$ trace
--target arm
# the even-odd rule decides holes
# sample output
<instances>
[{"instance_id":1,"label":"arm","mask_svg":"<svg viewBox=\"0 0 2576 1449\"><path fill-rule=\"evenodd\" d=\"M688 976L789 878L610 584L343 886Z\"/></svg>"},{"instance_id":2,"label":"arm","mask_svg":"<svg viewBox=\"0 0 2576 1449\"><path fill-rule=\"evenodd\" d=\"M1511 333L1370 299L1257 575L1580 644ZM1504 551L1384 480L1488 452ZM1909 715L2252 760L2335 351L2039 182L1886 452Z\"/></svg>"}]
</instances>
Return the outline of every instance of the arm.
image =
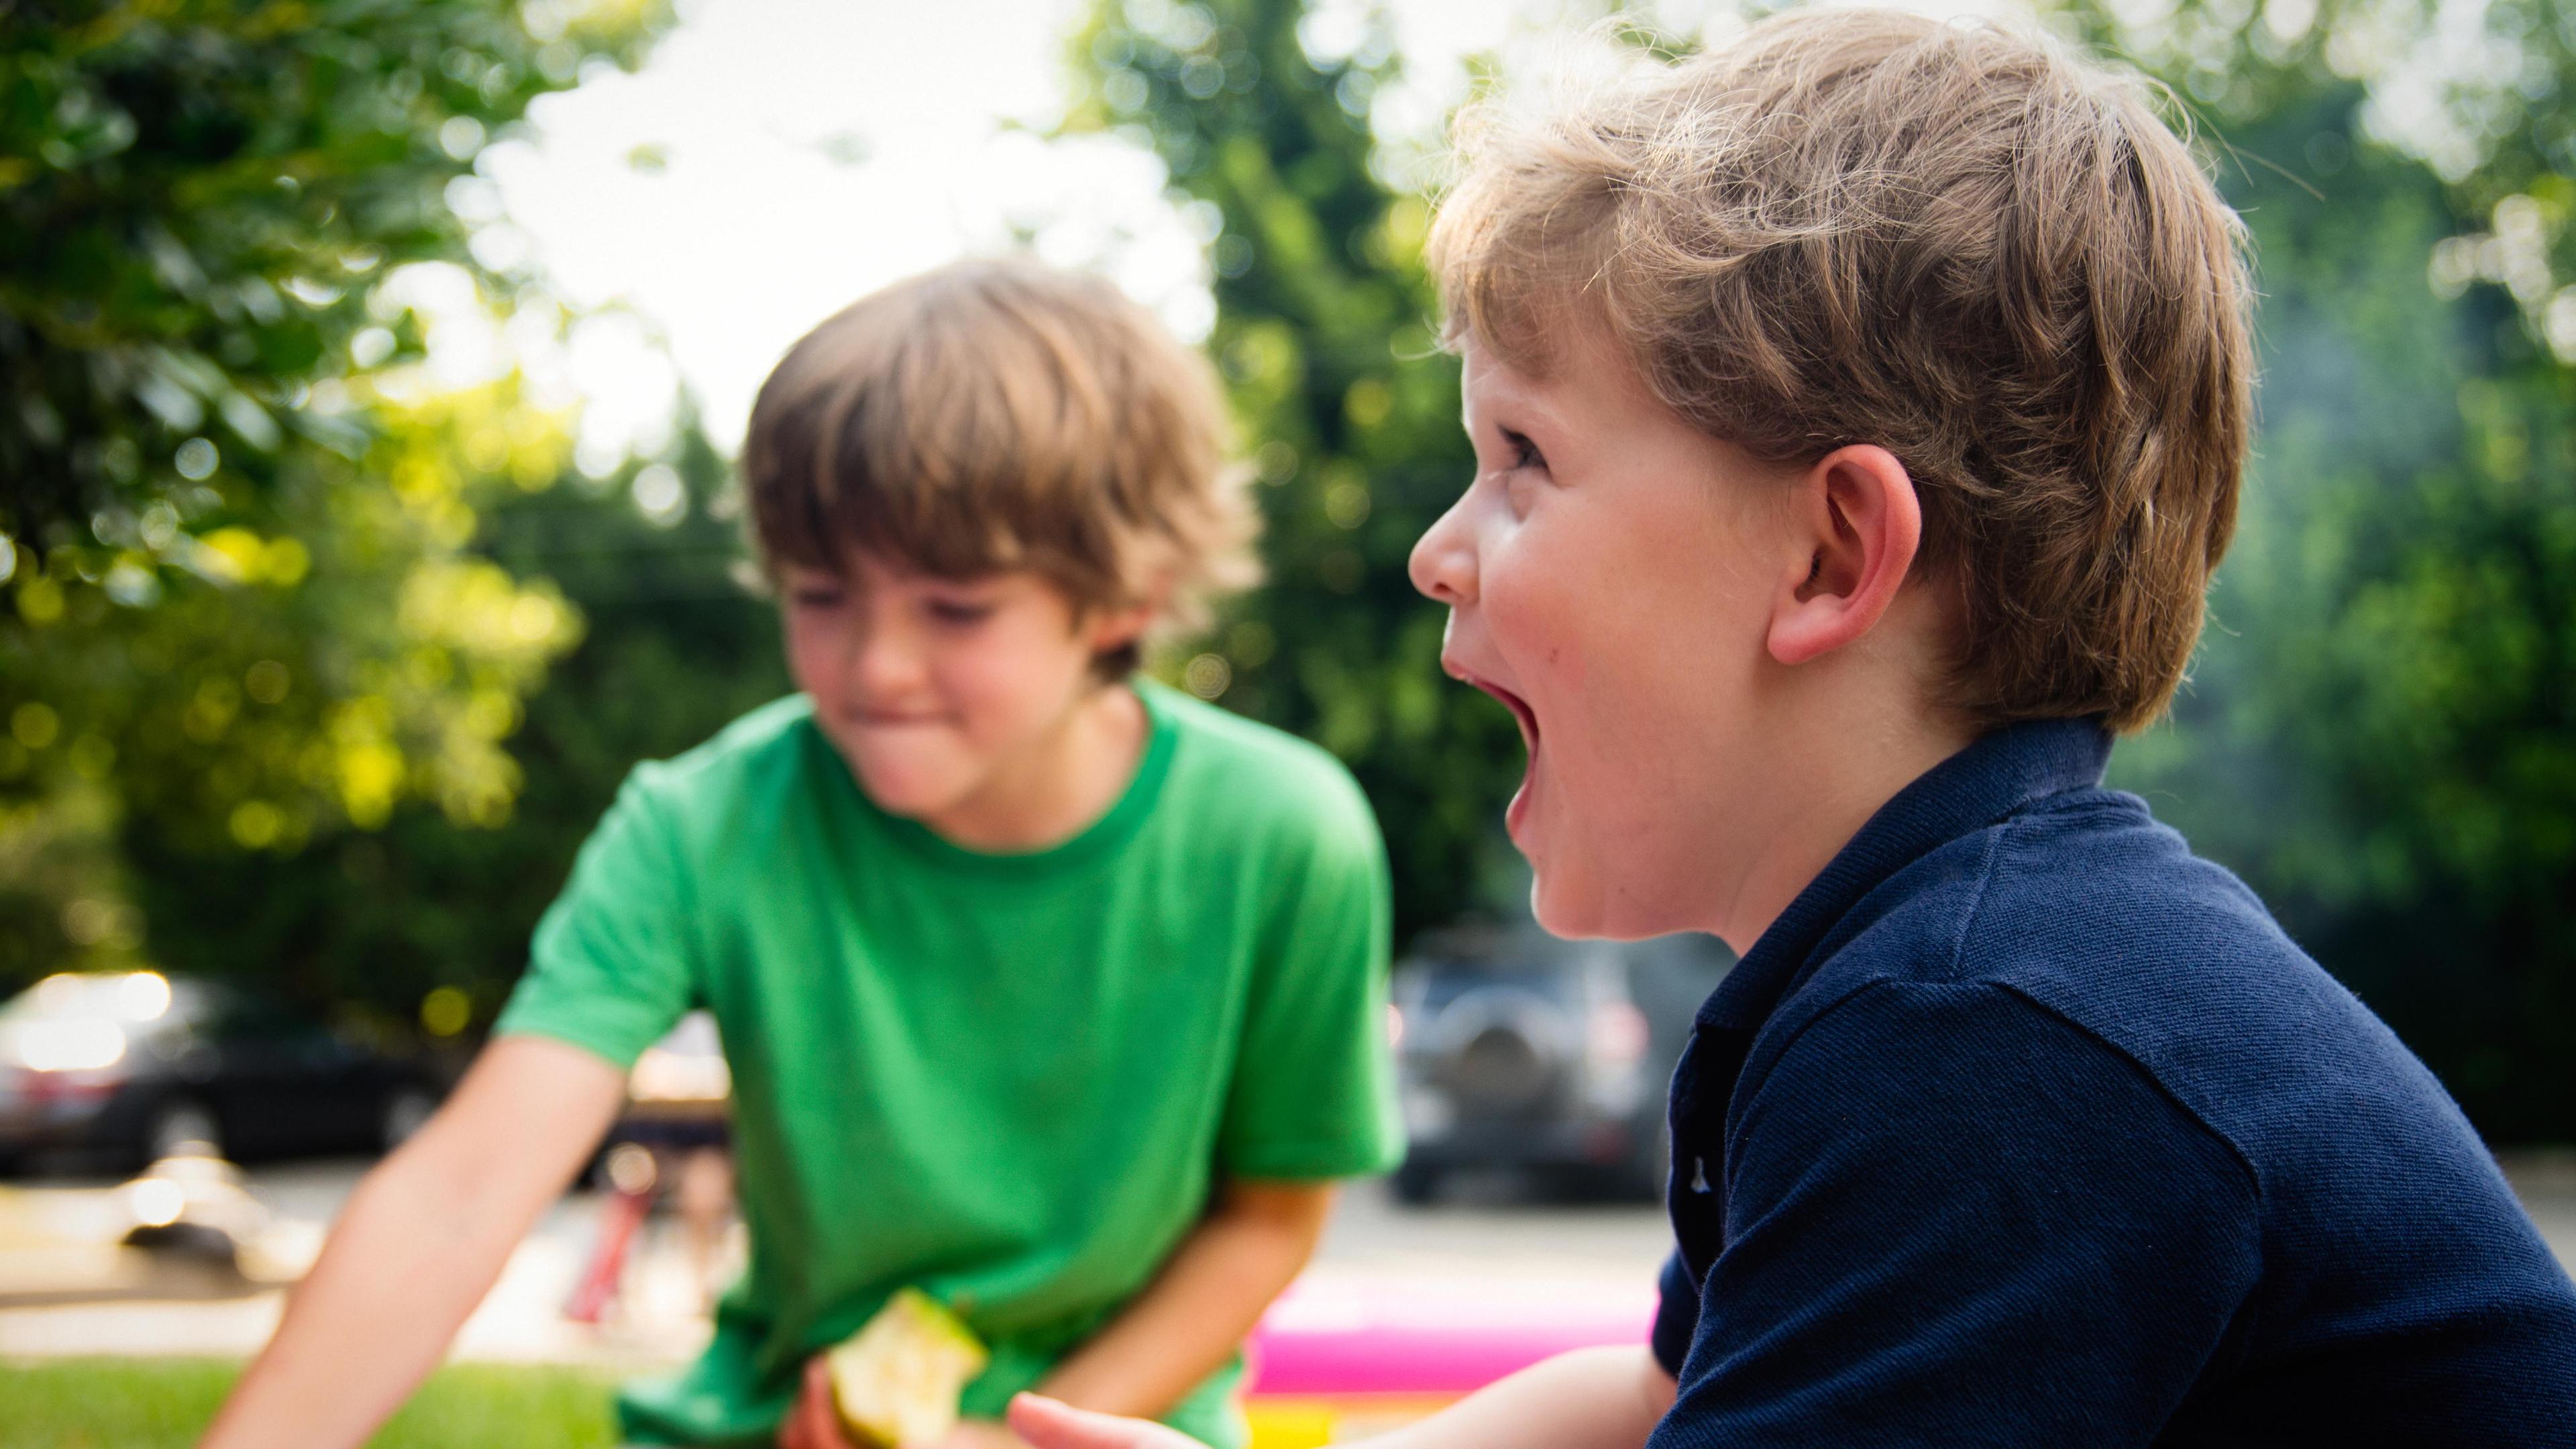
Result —
<instances>
[{"instance_id":1,"label":"arm","mask_svg":"<svg viewBox=\"0 0 2576 1449\"><path fill-rule=\"evenodd\" d=\"M505 1037L485 1050L436 1117L364 1179L337 1223L316 1266L291 1295L277 1333L237 1384L199 1449L251 1449L269 1445L350 1446L360 1443L435 1368L454 1333L490 1287L512 1249L546 1206L558 1198L611 1123L624 1093L624 1073L591 1052L542 1037Z\"/></svg>"},{"instance_id":2,"label":"arm","mask_svg":"<svg viewBox=\"0 0 2576 1449\"><path fill-rule=\"evenodd\" d=\"M1266 1308L1306 1264L1321 1233L1335 1191L1329 1184L1237 1182L1228 1185L1218 1205L1181 1243L1149 1286L1081 1348L1060 1363L1041 1387L1061 1401L1115 1414L1149 1416L1168 1411L1234 1354ZM803 1393L780 1438L791 1449L841 1449L848 1444L831 1409L829 1378L810 1363ZM962 1426L960 1442L993 1442L999 1435L988 1427Z\"/></svg>"},{"instance_id":3,"label":"arm","mask_svg":"<svg viewBox=\"0 0 2576 1449\"><path fill-rule=\"evenodd\" d=\"M1040 1388L1061 1401L1100 1411L1134 1415L1158 1415L1167 1411L1236 1352L1271 1303L1307 1264L1325 1223L1335 1190L1328 1184L1234 1182L1228 1185L1216 1209L1183 1241L1148 1288L1082 1348L1060 1363Z\"/></svg>"},{"instance_id":4,"label":"arm","mask_svg":"<svg viewBox=\"0 0 2576 1449\"><path fill-rule=\"evenodd\" d=\"M1542 1362L1475 1393L1435 1415L1369 1442L1384 1449L1639 1449L1673 1401L1676 1385L1642 1346L1581 1349ZM1077 1410L1047 1399L1025 1394L1011 1406L1012 1428L1037 1449L1196 1449L1194 1442L1163 1426Z\"/></svg>"},{"instance_id":5,"label":"arm","mask_svg":"<svg viewBox=\"0 0 2576 1449\"><path fill-rule=\"evenodd\" d=\"M1386 1449L1628 1449L1640 1449L1675 1399L1676 1383L1643 1346L1579 1349L1551 1358L1490 1385L1433 1416L1372 1441Z\"/></svg>"}]
</instances>

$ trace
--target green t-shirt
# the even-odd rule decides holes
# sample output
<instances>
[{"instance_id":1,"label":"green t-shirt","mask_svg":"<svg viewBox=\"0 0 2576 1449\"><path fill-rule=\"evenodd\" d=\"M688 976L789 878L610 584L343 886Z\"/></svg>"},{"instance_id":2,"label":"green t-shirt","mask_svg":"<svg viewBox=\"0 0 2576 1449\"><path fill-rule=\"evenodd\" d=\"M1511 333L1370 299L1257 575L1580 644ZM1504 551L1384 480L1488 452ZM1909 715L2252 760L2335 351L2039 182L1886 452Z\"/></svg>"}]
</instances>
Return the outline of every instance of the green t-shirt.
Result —
<instances>
[{"instance_id":1,"label":"green t-shirt","mask_svg":"<svg viewBox=\"0 0 2576 1449\"><path fill-rule=\"evenodd\" d=\"M639 766L582 850L496 1030L560 1038L626 1066L694 1006L712 1012L731 1068L739 1195L751 1247L745 1275L719 1305L712 1346L678 1378L631 1387L619 1405L630 1438L673 1443L766 1442L792 1398L803 1359L854 1333L895 1289L913 1284L959 1310L994 1350L991 1366L966 1392L966 1413L993 1416L1136 1295L1201 1217L1222 1178L1313 1180L1384 1171L1402 1154L1384 1023L1389 910L1384 848L1367 803L1342 767L1317 748L1146 681L1138 684L1152 728L1132 784L1102 819L1060 847L1020 856L973 853L871 805L799 696L760 709L680 759ZM1196 1390L1168 1422L1222 1449L1242 1443L1236 1363Z\"/></svg>"}]
</instances>

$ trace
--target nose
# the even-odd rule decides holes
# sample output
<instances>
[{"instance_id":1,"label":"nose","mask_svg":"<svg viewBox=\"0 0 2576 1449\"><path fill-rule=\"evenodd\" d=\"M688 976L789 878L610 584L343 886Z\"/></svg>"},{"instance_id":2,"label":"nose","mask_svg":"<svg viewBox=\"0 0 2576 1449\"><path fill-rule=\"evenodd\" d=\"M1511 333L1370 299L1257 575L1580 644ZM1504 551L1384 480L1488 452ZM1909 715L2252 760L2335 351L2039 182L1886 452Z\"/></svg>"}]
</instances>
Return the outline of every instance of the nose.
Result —
<instances>
[{"instance_id":1,"label":"nose","mask_svg":"<svg viewBox=\"0 0 2576 1449\"><path fill-rule=\"evenodd\" d=\"M920 682L924 674L920 643L895 611L871 604L863 621L848 639L850 669L863 698L877 702L900 698Z\"/></svg>"},{"instance_id":2,"label":"nose","mask_svg":"<svg viewBox=\"0 0 2576 1449\"><path fill-rule=\"evenodd\" d=\"M1431 599L1454 608L1475 600L1477 572L1474 536L1465 516L1472 489L1444 512L1418 540L1409 557L1408 574L1417 590Z\"/></svg>"}]
</instances>

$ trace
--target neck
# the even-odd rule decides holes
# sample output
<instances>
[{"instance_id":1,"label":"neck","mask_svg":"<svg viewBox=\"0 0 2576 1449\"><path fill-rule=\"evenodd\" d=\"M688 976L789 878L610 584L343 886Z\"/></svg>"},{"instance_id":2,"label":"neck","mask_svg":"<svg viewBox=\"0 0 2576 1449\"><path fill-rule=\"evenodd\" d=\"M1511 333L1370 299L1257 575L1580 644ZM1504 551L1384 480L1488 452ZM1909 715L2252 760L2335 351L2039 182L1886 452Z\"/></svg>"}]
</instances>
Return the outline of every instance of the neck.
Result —
<instances>
[{"instance_id":1,"label":"neck","mask_svg":"<svg viewBox=\"0 0 2576 1449\"><path fill-rule=\"evenodd\" d=\"M972 795L919 821L937 835L967 849L996 853L1034 852L1068 841L1105 815L1132 782L1151 728L1143 704L1133 690L1123 683L1094 689L1082 696L1056 725L1017 759L994 772Z\"/></svg>"},{"instance_id":2,"label":"neck","mask_svg":"<svg viewBox=\"0 0 2576 1449\"><path fill-rule=\"evenodd\" d=\"M1916 714L1842 721L1778 737L1825 742L1802 752L1802 759L1781 762L1773 777L1798 781L1797 797L1772 800L1749 819L1739 813L1738 850L1749 852L1723 898L1710 902L1708 929L1743 955L1876 813L1909 784L1974 741L1977 732L1965 722Z\"/></svg>"}]
</instances>

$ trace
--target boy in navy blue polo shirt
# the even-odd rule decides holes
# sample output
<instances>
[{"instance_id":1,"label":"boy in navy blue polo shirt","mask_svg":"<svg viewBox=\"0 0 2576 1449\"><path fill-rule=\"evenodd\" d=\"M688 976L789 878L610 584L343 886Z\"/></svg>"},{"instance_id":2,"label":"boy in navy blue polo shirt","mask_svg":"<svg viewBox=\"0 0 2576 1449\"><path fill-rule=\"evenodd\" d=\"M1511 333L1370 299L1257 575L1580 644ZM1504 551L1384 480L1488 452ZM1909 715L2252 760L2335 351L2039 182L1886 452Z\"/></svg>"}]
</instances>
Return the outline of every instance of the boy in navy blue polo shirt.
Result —
<instances>
[{"instance_id":1,"label":"boy in navy blue polo shirt","mask_svg":"<svg viewBox=\"0 0 2576 1449\"><path fill-rule=\"evenodd\" d=\"M1535 868L1539 919L1565 936L1713 931L1744 957L1703 1010L1672 1087L1674 1254L1651 1347L1553 1359L1380 1443L1405 1449L1907 1445L2576 1444L2576 1293L2443 1089L2377 1020L2284 936L2248 890L2099 779L2114 735L2155 720L2183 675L2233 519L2251 379L2237 222L2136 85L2008 30L1846 10L1767 20L1723 50L1479 130L1432 238L1480 472L1414 553L1415 582L1452 609L1445 664L1513 709L1531 758L1507 825ZM1014 1423L1043 1449L1166 1444L1134 1426L1025 1401Z\"/></svg>"}]
</instances>

